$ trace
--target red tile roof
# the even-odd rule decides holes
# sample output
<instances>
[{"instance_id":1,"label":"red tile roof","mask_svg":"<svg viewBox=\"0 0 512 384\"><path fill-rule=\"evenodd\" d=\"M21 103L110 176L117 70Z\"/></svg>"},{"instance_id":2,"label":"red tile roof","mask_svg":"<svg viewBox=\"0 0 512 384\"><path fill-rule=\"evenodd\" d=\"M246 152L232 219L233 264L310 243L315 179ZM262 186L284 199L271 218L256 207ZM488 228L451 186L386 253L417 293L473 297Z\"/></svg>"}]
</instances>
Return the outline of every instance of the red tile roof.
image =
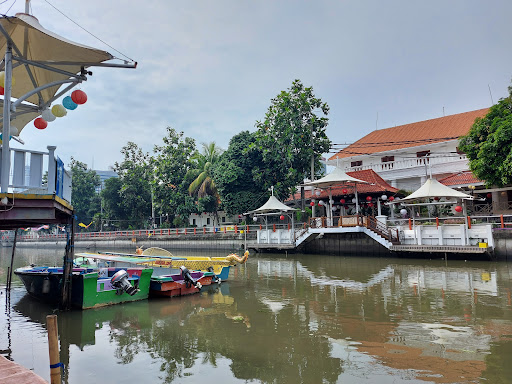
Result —
<instances>
[{"instance_id":1,"label":"red tile roof","mask_svg":"<svg viewBox=\"0 0 512 384\"><path fill-rule=\"evenodd\" d=\"M374 131L329 158L331 160L381 152L453 140L468 133L476 118L485 116L490 109L486 108L479 110L413 123L395 127L384 129Z\"/></svg>"},{"instance_id":2,"label":"red tile roof","mask_svg":"<svg viewBox=\"0 0 512 384\"><path fill-rule=\"evenodd\" d=\"M357 190L358 194L381 194L385 193L393 195L399 190L391 186L376 173L372 170L360 170L362 171L347 172L348 175L358 179L366 181L371 184L362 184L364 183L357 184ZM352 184L341 184L335 187L331 188L332 196L334 197L354 194L354 185ZM308 189L305 193L305 199L308 200L312 198L317 199L324 199L329 197L329 190L322 190L320 196L312 195L312 191ZM286 201L295 200L300 200L300 192L289 197ZM342 193L345 188L348 193Z\"/></svg>"},{"instance_id":3,"label":"red tile roof","mask_svg":"<svg viewBox=\"0 0 512 384\"><path fill-rule=\"evenodd\" d=\"M453 174L437 181L447 186L458 185L469 185L482 184L483 182L474 176L471 171L466 171L454 174Z\"/></svg>"}]
</instances>

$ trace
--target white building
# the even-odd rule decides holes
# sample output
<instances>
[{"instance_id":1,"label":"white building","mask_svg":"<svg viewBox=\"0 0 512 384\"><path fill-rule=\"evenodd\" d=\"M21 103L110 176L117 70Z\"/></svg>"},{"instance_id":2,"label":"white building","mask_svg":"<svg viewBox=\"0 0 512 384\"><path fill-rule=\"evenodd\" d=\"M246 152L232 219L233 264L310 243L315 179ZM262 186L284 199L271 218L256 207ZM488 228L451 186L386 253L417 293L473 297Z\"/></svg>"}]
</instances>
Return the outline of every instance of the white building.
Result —
<instances>
[{"instance_id":1,"label":"white building","mask_svg":"<svg viewBox=\"0 0 512 384\"><path fill-rule=\"evenodd\" d=\"M486 116L488 108L473 111L374 131L330 157L328 161L328 165L336 165L347 172L369 169L373 170L393 187L409 191L413 191L419 188L431 174L434 179L441 179L450 175L469 170L468 161L466 155L458 151L458 138L468 133L476 118Z\"/></svg>"}]
</instances>

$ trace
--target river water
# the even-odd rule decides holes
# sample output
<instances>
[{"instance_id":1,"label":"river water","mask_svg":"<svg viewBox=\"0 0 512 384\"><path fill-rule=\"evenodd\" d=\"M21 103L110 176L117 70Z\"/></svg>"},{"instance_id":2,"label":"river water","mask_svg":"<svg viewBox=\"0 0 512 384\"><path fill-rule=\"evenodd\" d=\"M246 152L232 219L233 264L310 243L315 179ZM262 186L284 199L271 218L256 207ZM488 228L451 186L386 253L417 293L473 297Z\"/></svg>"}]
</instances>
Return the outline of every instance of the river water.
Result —
<instances>
[{"instance_id":1,"label":"river water","mask_svg":"<svg viewBox=\"0 0 512 384\"><path fill-rule=\"evenodd\" d=\"M72 384L109 382L122 383L359 383L512 383L512 264L508 263L361 258L309 255L253 254L245 265L232 268L229 280L188 297L153 299L103 308L80 311L59 312L30 298L18 278L14 277L10 300L6 299L5 284L11 249L3 248L0 255L0 306L0 353L35 372L49 381L49 362L45 319L48 314L58 314L63 382ZM63 249L29 249L17 248L15 267L32 263L60 265Z\"/></svg>"}]
</instances>

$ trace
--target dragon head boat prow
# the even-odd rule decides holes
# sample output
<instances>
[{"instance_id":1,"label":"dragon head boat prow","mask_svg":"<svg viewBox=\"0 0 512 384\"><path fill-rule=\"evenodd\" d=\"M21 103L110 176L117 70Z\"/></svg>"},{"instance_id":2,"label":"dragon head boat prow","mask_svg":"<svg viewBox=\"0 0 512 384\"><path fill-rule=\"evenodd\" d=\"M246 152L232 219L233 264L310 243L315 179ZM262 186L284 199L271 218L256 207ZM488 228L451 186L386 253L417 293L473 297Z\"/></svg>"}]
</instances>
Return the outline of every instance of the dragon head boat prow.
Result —
<instances>
[{"instance_id":1,"label":"dragon head boat prow","mask_svg":"<svg viewBox=\"0 0 512 384\"><path fill-rule=\"evenodd\" d=\"M244 264L247 260L249 256L249 252L250 251L246 250L241 258L235 254L231 254L227 256L226 255L226 260L233 264L233 265L237 263L242 264Z\"/></svg>"}]
</instances>

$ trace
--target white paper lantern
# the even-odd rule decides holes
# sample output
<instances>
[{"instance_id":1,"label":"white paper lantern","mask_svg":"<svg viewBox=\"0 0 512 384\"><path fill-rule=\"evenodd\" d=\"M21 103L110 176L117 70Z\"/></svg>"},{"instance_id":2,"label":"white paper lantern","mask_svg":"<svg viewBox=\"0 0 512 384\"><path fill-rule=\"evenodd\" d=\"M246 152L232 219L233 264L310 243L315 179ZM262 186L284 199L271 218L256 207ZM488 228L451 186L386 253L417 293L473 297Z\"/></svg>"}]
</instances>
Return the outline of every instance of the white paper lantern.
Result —
<instances>
[{"instance_id":1,"label":"white paper lantern","mask_svg":"<svg viewBox=\"0 0 512 384\"><path fill-rule=\"evenodd\" d=\"M42 113L41 116L43 119L44 120L48 122L53 122L56 118L56 117L49 109L45 109Z\"/></svg>"},{"instance_id":2,"label":"white paper lantern","mask_svg":"<svg viewBox=\"0 0 512 384\"><path fill-rule=\"evenodd\" d=\"M253 218L254 223L255 222L257 221L257 217L255 215Z\"/></svg>"},{"instance_id":3,"label":"white paper lantern","mask_svg":"<svg viewBox=\"0 0 512 384\"><path fill-rule=\"evenodd\" d=\"M323 200L320 200L318 203L318 205L324 205L325 204Z\"/></svg>"},{"instance_id":4,"label":"white paper lantern","mask_svg":"<svg viewBox=\"0 0 512 384\"><path fill-rule=\"evenodd\" d=\"M356 203L357 199L356 201L356 198L353 198L352 201L352 203Z\"/></svg>"},{"instance_id":5,"label":"white paper lantern","mask_svg":"<svg viewBox=\"0 0 512 384\"><path fill-rule=\"evenodd\" d=\"M381 200L386 201L387 199L387 195L382 195L381 198Z\"/></svg>"},{"instance_id":6,"label":"white paper lantern","mask_svg":"<svg viewBox=\"0 0 512 384\"><path fill-rule=\"evenodd\" d=\"M10 127L10 135L13 136L18 136L20 132L19 132L18 128L12 125Z\"/></svg>"},{"instance_id":7,"label":"white paper lantern","mask_svg":"<svg viewBox=\"0 0 512 384\"><path fill-rule=\"evenodd\" d=\"M403 216L405 216L407 214L407 210L404 208L400 210L400 214Z\"/></svg>"},{"instance_id":8,"label":"white paper lantern","mask_svg":"<svg viewBox=\"0 0 512 384\"><path fill-rule=\"evenodd\" d=\"M321 192L320 190L316 190L315 193L316 196L318 196L322 193Z\"/></svg>"}]
</instances>

